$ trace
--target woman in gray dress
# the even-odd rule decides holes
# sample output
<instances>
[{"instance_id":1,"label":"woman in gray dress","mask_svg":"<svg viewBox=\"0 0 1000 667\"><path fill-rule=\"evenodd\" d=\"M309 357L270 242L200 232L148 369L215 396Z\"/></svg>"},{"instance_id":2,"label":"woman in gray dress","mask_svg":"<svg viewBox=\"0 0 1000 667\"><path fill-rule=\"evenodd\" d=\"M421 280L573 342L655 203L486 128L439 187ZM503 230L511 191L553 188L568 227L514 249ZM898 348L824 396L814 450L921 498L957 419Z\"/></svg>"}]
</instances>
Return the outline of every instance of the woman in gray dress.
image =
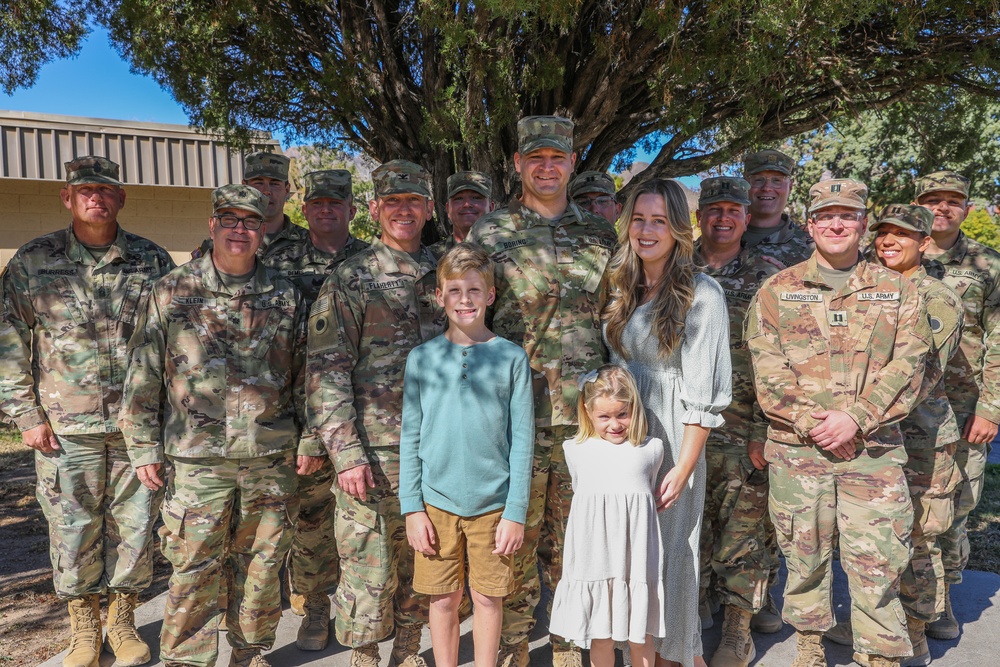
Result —
<instances>
[{"instance_id":1,"label":"woman in gray dress","mask_svg":"<svg viewBox=\"0 0 1000 667\"><path fill-rule=\"evenodd\" d=\"M660 471L659 514L663 544L666 638L657 640L657 667L704 667L698 608L699 586L699 542L705 490L704 446L710 429L724 424L719 413L731 403L731 368L727 311L723 290L713 279L699 271L693 260L693 236L689 210L682 187L672 180L653 180L638 187L630 196L620 219L619 249L609 265L610 300L603 314L605 339L613 362L627 367L636 379L646 409L650 435L664 440L664 460Z\"/></svg>"}]
</instances>

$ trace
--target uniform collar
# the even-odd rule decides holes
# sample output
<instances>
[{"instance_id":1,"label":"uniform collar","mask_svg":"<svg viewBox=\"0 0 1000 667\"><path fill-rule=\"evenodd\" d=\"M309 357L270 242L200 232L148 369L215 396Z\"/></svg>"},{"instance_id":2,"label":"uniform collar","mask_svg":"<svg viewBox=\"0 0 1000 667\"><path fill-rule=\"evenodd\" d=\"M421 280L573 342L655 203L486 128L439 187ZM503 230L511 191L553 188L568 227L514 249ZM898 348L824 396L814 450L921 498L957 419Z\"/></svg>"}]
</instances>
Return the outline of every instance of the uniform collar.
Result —
<instances>
[{"instance_id":1,"label":"uniform collar","mask_svg":"<svg viewBox=\"0 0 1000 667\"><path fill-rule=\"evenodd\" d=\"M307 245L306 253L308 264L313 265L321 265L325 266L343 255L359 243L357 239L349 235L345 245L338 251L334 253L328 253L316 247L310 240Z\"/></svg>"},{"instance_id":2,"label":"uniform collar","mask_svg":"<svg viewBox=\"0 0 1000 667\"><path fill-rule=\"evenodd\" d=\"M266 268L259 259L255 261L254 273L244 287L231 294L228 292L228 288L220 281L218 272L212 260L213 250L198 260L203 284L208 291L225 294L235 297L253 294L262 294L273 290L273 286L267 276Z\"/></svg>"},{"instance_id":3,"label":"uniform collar","mask_svg":"<svg viewBox=\"0 0 1000 667\"><path fill-rule=\"evenodd\" d=\"M116 237L108 251L100 261L96 262L91 254L76 236L71 222L68 231L68 239L66 253L68 258L73 262L86 265L102 265L109 264L120 258L126 261L130 257L125 233L121 225L117 225Z\"/></svg>"},{"instance_id":4,"label":"uniform collar","mask_svg":"<svg viewBox=\"0 0 1000 667\"><path fill-rule=\"evenodd\" d=\"M765 236L760 239L757 243L777 244L781 244L786 242L793 238L795 231L795 225L787 213L782 213L781 218L782 224L775 228Z\"/></svg>"},{"instance_id":5,"label":"uniform collar","mask_svg":"<svg viewBox=\"0 0 1000 667\"><path fill-rule=\"evenodd\" d=\"M436 268L437 260L427 247L421 245L417 261L408 253L390 248L379 238L375 238L371 245L376 258L383 272L388 274L395 273L403 273L407 275L414 276L419 279Z\"/></svg>"},{"instance_id":6,"label":"uniform collar","mask_svg":"<svg viewBox=\"0 0 1000 667\"><path fill-rule=\"evenodd\" d=\"M728 277L736 274L742 267L746 260L746 255L748 251L743 248L737 255L724 266L717 268L713 268L706 265L705 269L705 273L712 276ZM700 253L702 244L701 238L695 240L694 245L694 249L696 253Z\"/></svg>"},{"instance_id":7,"label":"uniform collar","mask_svg":"<svg viewBox=\"0 0 1000 667\"><path fill-rule=\"evenodd\" d=\"M842 296L875 286L877 281L872 271L871 264L859 252L859 260L846 284L838 294ZM806 262L806 267L802 277L802 281L824 286L831 289L833 288L825 282L820 272L816 258L819 251L814 251Z\"/></svg>"},{"instance_id":8,"label":"uniform collar","mask_svg":"<svg viewBox=\"0 0 1000 667\"><path fill-rule=\"evenodd\" d=\"M931 259L942 264L959 264L963 262L968 252L969 247L968 238L961 230L954 245L943 253L932 258Z\"/></svg>"},{"instance_id":9,"label":"uniform collar","mask_svg":"<svg viewBox=\"0 0 1000 667\"><path fill-rule=\"evenodd\" d=\"M585 222L585 217L582 210L574 201L568 199L568 205L558 219L552 220L543 216L537 212L523 204L520 198L514 196L507 207L511 214L519 216L523 221L525 228L542 225L556 227L573 224L580 224Z\"/></svg>"}]
</instances>

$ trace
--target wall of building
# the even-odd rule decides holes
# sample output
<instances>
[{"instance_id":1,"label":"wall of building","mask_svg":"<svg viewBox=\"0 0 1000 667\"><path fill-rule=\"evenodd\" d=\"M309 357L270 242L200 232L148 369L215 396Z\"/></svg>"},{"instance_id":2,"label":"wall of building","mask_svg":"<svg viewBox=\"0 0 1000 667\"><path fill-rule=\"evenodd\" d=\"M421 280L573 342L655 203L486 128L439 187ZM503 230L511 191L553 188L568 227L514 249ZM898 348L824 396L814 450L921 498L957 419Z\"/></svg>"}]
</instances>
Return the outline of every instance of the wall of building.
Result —
<instances>
[{"instance_id":1,"label":"wall of building","mask_svg":"<svg viewBox=\"0 0 1000 667\"><path fill-rule=\"evenodd\" d=\"M190 253L208 234L208 219L212 212L210 196L213 189L187 187L126 185L126 204L119 215L119 221L125 229L154 241L169 251L178 265L190 259ZM58 196L64 182L20 179L0 178L0 263L5 265L20 246L38 236L67 226L70 220L68 212Z\"/></svg>"}]
</instances>

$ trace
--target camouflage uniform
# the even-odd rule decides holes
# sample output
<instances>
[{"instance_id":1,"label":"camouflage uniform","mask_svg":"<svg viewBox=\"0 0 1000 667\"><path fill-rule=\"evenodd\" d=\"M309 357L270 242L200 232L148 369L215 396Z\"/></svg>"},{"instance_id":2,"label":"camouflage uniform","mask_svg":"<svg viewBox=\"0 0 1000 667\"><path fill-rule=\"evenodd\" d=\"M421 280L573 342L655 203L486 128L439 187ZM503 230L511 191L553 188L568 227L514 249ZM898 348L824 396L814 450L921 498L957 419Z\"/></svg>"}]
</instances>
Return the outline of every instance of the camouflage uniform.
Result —
<instances>
[{"instance_id":1,"label":"camouflage uniform","mask_svg":"<svg viewBox=\"0 0 1000 667\"><path fill-rule=\"evenodd\" d=\"M1000 424L1000 253L969 238L960 232L956 243L944 253L935 256L927 255L929 273L943 282L961 298L964 308L964 326L959 352L952 357L945 374L947 393L957 418L960 434L973 414ZM969 556L969 544L966 527L968 516L978 503L982 490L989 445L974 445L961 438L956 453L956 460L961 476L955 491L955 507L953 525L937 539L941 548L947 584L960 584ZM926 184L923 191L918 185L918 196L931 190Z\"/></svg>"},{"instance_id":2,"label":"camouflage uniform","mask_svg":"<svg viewBox=\"0 0 1000 667\"><path fill-rule=\"evenodd\" d=\"M461 171L449 176L447 183L447 195L449 200L460 192L471 190L483 196L489 201L492 196L492 181L486 174L476 171ZM430 249L439 259L458 243L453 232L445 238L430 246Z\"/></svg>"},{"instance_id":3,"label":"camouflage uniform","mask_svg":"<svg viewBox=\"0 0 1000 667\"><path fill-rule=\"evenodd\" d=\"M273 643L280 614L279 568L287 552L298 507L295 454L318 456L324 452L315 438L299 438L304 410L304 370L306 314L294 284L258 263L251 278L237 289L226 286L213 263L212 253L174 270L155 284L142 321L129 343L130 364L120 420L133 466L170 462L161 532L161 550L172 566L159 652L163 661L210 667L217 659L217 630L221 613L217 603L224 571L232 578L226 619L229 643L237 650L267 650ZM265 197L249 186L225 186L213 192L214 209L251 207Z\"/></svg>"},{"instance_id":4,"label":"camouflage uniform","mask_svg":"<svg viewBox=\"0 0 1000 667\"><path fill-rule=\"evenodd\" d=\"M0 406L23 432L48 422L62 449L46 454L34 452L37 480L36 495L48 523L55 591L61 599L85 596L111 589L140 589L149 586L152 574L152 528L160 496L142 486L131 467L117 423L126 366L126 345L154 280L174 267L169 255L160 247L119 227L113 244L98 262L77 238L71 226L25 243L9 262L2 279L4 317L0 322ZM98 165L117 180L118 166L103 158L84 158L67 164L70 184L75 184L84 172Z\"/></svg>"},{"instance_id":5,"label":"camouflage uniform","mask_svg":"<svg viewBox=\"0 0 1000 667\"><path fill-rule=\"evenodd\" d=\"M917 288L903 276L861 259L843 288L832 290L820 275L815 254L806 262L784 270L766 281L754 299L747 321L746 339L752 356L758 400L771 422L765 454L770 470L770 513L788 569L783 618L801 632L822 632L835 625L831 606L832 560L835 527L841 532L841 562L849 575L855 650L866 654L890 657L912 655L903 609L898 597L900 578L909 561L913 512L902 467L906 460L899 424L917 402L932 333ZM808 433L821 422L810 414L817 409L844 410L859 426L855 458L846 461L818 448ZM865 187L852 181L828 181L814 188L814 205L849 205L845 202L856 197L864 208ZM828 190L843 187L839 196Z\"/></svg>"},{"instance_id":6,"label":"camouflage uniform","mask_svg":"<svg viewBox=\"0 0 1000 667\"><path fill-rule=\"evenodd\" d=\"M755 613L767 604L769 572L778 565L773 549L773 528L768 517L768 470L757 470L748 456L747 447L750 441L764 443L767 438L767 421L756 400L750 356L743 338L743 325L750 302L763 280L781 270L777 264L757 254L744 251L728 264L718 269L707 267L704 272L717 281L725 293L728 311L733 374L733 401L723 413L725 426L710 431L705 450L707 473L706 497L700 543L702 589L707 590L715 573L723 604L735 605ZM700 239L695 242L696 253L701 251Z\"/></svg>"},{"instance_id":7,"label":"camouflage uniform","mask_svg":"<svg viewBox=\"0 0 1000 667\"><path fill-rule=\"evenodd\" d=\"M335 587L339 578L339 558L334 526L336 507L333 488L336 483L336 473L331 462L327 459L317 472L299 478L299 512L289 555L289 576L293 593L306 596L315 592L325 592ZM307 313L318 296L323 284L336 267L349 258L368 248L368 243L349 236L346 245L339 251L331 255L319 249L310 241L303 245L287 244L268 255L265 264L293 282L302 294L304 307ZM325 170L304 175L306 201L321 197L349 200L352 195L351 174L345 170Z\"/></svg>"},{"instance_id":8,"label":"camouflage uniform","mask_svg":"<svg viewBox=\"0 0 1000 667\"><path fill-rule=\"evenodd\" d=\"M413 553L407 542L398 496L399 470L399 445L405 364L409 351L443 332L447 319L435 299L437 258L424 246L417 259L377 241L338 266L324 285L309 317L307 422L326 447L337 474L365 464L370 465L375 483L363 501L337 488L336 537L340 553L341 575L335 596L335 633L343 646L362 647L386 638L396 626L414 626L427 621L427 599L412 591ZM404 181L425 182L423 174L405 173L397 177ZM385 194L381 180L394 178L376 173L376 197Z\"/></svg>"},{"instance_id":9,"label":"camouflage uniform","mask_svg":"<svg viewBox=\"0 0 1000 667\"><path fill-rule=\"evenodd\" d=\"M547 220L515 199L509 206L484 216L474 226L468 239L484 248L496 264L496 299L492 313L492 331L526 349L533 372L536 434L531 489L523 545L513 558L515 592L505 598L501 644L514 647L526 640L534 625L534 612L540 598L537 558L546 587L554 591L560 577L566 520L572 497L572 487L561 444L576 432L577 376L599 367L607 357L601 334L600 315L604 298L603 274L616 243L616 232L607 220L583 211L572 201L558 220ZM528 117L518 123L523 155L535 150L525 137L564 133L560 150L572 151L572 123L561 118L553 128L550 117ZM565 648L567 643L555 638L556 647Z\"/></svg>"},{"instance_id":10,"label":"camouflage uniform","mask_svg":"<svg viewBox=\"0 0 1000 667\"><path fill-rule=\"evenodd\" d=\"M809 258L814 248L813 241L804 228L794 222L786 212L781 215L782 224L763 237L744 236L742 243L743 247L776 260L785 268L802 262ZM744 161L744 177L749 180L750 176L766 171L771 171L792 177L796 165L792 158L777 150L766 149L747 155Z\"/></svg>"}]
</instances>

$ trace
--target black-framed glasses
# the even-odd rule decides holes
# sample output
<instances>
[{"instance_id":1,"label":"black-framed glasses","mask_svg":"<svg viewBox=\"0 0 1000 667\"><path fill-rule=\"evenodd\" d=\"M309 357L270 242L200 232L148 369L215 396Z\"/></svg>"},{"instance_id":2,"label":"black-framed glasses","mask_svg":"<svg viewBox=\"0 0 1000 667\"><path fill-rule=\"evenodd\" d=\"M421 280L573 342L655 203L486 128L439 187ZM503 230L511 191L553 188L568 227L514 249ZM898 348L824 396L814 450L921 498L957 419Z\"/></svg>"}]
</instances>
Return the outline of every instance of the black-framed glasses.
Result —
<instances>
[{"instance_id":1,"label":"black-framed glasses","mask_svg":"<svg viewBox=\"0 0 1000 667\"><path fill-rule=\"evenodd\" d=\"M575 200L578 205L583 206L591 205L595 204L599 206L608 206L616 201L613 197L606 195L599 196L590 198L586 197L580 197Z\"/></svg>"},{"instance_id":2,"label":"black-framed glasses","mask_svg":"<svg viewBox=\"0 0 1000 667\"><path fill-rule=\"evenodd\" d=\"M239 217L235 215L228 214L226 215L219 215L213 216L223 228L236 228L241 222L247 231L255 231L260 229L264 222L262 218L255 216Z\"/></svg>"}]
</instances>

